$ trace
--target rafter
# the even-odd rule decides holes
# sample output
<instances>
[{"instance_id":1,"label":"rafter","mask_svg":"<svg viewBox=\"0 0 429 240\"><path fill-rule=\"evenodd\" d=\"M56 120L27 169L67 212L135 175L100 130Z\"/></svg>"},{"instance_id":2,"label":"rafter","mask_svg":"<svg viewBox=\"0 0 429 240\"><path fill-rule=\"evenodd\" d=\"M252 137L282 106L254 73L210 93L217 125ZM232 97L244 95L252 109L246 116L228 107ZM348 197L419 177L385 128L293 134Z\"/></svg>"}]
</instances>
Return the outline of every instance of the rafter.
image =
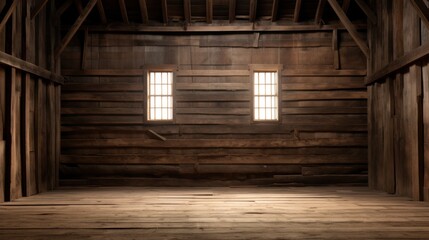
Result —
<instances>
[{"instance_id":1,"label":"rafter","mask_svg":"<svg viewBox=\"0 0 429 240\"><path fill-rule=\"evenodd\" d=\"M206 15L207 23L212 23L213 19L213 0L206 0Z\"/></svg>"},{"instance_id":2,"label":"rafter","mask_svg":"<svg viewBox=\"0 0 429 240\"><path fill-rule=\"evenodd\" d=\"M42 0L40 1L39 1L37 5L36 5L31 13L31 19L34 19L40 12L43 8L48 2L50 0Z\"/></svg>"},{"instance_id":3,"label":"rafter","mask_svg":"<svg viewBox=\"0 0 429 240\"><path fill-rule=\"evenodd\" d=\"M278 10L278 8L279 0L273 0L273 3L271 17L271 21L273 22L277 20Z\"/></svg>"},{"instance_id":4,"label":"rafter","mask_svg":"<svg viewBox=\"0 0 429 240\"><path fill-rule=\"evenodd\" d=\"M164 24L167 24L168 22L168 13L167 4L167 0L161 0L162 7L162 11L163 19Z\"/></svg>"},{"instance_id":5,"label":"rafter","mask_svg":"<svg viewBox=\"0 0 429 240\"><path fill-rule=\"evenodd\" d=\"M357 4L367 16L370 21L374 24L376 24L377 20L377 17L373 10L370 8L364 0L355 0Z\"/></svg>"},{"instance_id":6,"label":"rafter","mask_svg":"<svg viewBox=\"0 0 429 240\"><path fill-rule=\"evenodd\" d=\"M72 5L73 1L74 0L69 0L65 1L57 10L56 13L57 17L59 17Z\"/></svg>"},{"instance_id":7,"label":"rafter","mask_svg":"<svg viewBox=\"0 0 429 240\"><path fill-rule=\"evenodd\" d=\"M147 7L146 0L139 0L140 11L141 13L142 22L145 24L147 24L149 21L148 12Z\"/></svg>"},{"instance_id":8,"label":"rafter","mask_svg":"<svg viewBox=\"0 0 429 240\"><path fill-rule=\"evenodd\" d=\"M83 10L82 14L79 16L66 35L58 46L55 51L55 59L58 59L61 54L65 48L79 29L89 14L96 4L98 0L90 0L89 2Z\"/></svg>"},{"instance_id":9,"label":"rafter","mask_svg":"<svg viewBox=\"0 0 429 240\"><path fill-rule=\"evenodd\" d=\"M1 15L0 18L0 32L6 24L8 20L11 16L15 10L17 5L17 3L21 0L14 0L7 11L5 15L1 18Z\"/></svg>"},{"instance_id":10,"label":"rafter","mask_svg":"<svg viewBox=\"0 0 429 240\"><path fill-rule=\"evenodd\" d=\"M103 0L98 0L97 5L98 10L99 14L100 20L103 24L106 24L107 23L107 19L106 15L102 1Z\"/></svg>"},{"instance_id":11,"label":"rafter","mask_svg":"<svg viewBox=\"0 0 429 240\"><path fill-rule=\"evenodd\" d=\"M229 21L230 23L234 21L235 21L236 15L236 0L230 0L229 3Z\"/></svg>"},{"instance_id":12,"label":"rafter","mask_svg":"<svg viewBox=\"0 0 429 240\"><path fill-rule=\"evenodd\" d=\"M74 2L79 13L80 14L82 14L83 10L83 8L81 0L74 0Z\"/></svg>"},{"instance_id":13,"label":"rafter","mask_svg":"<svg viewBox=\"0 0 429 240\"><path fill-rule=\"evenodd\" d=\"M256 18L257 4L257 0L250 0L250 4L249 19L252 22L254 22Z\"/></svg>"},{"instance_id":14,"label":"rafter","mask_svg":"<svg viewBox=\"0 0 429 240\"><path fill-rule=\"evenodd\" d=\"M119 1L119 5L122 18L124 23L129 24L129 21L126 7L125 2L125 0L117 0Z\"/></svg>"},{"instance_id":15,"label":"rafter","mask_svg":"<svg viewBox=\"0 0 429 240\"><path fill-rule=\"evenodd\" d=\"M412 5L413 5L417 12L419 16L422 20L428 29L429 27L429 10L427 6L426 5L423 0L411 0Z\"/></svg>"},{"instance_id":16,"label":"rafter","mask_svg":"<svg viewBox=\"0 0 429 240\"><path fill-rule=\"evenodd\" d=\"M337 1L338 0L328 0L329 3L334 11L337 15L340 20L356 43L368 59L369 55L369 49L366 43L361 37L357 31L356 28L348 18L342 8Z\"/></svg>"},{"instance_id":17,"label":"rafter","mask_svg":"<svg viewBox=\"0 0 429 240\"><path fill-rule=\"evenodd\" d=\"M342 7L343 10L346 14L350 6L351 0L343 0Z\"/></svg>"},{"instance_id":18,"label":"rafter","mask_svg":"<svg viewBox=\"0 0 429 240\"><path fill-rule=\"evenodd\" d=\"M298 22L299 21L301 6L302 1L300 0L296 0L294 15L294 22Z\"/></svg>"},{"instance_id":19,"label":"rafter","mask_svg":"<svg viewBox=\"0 0 429 240\"><path fill-rule=\"evenodd\" d=\"M315 16L315 22L317 25L321 22L324 10L327 0L319 0L318 5Z\"/></svg>"},{"instance_id":20,"label":"rafter","mask_svg":"<svg viewBox=\"0 0 429 240\"><path fill-rule=\"evenodd\" d=\"M184 0L184 16L187 23L191 23L191 5L190 1L192 0Z\"/></svg>"}]
</instances>

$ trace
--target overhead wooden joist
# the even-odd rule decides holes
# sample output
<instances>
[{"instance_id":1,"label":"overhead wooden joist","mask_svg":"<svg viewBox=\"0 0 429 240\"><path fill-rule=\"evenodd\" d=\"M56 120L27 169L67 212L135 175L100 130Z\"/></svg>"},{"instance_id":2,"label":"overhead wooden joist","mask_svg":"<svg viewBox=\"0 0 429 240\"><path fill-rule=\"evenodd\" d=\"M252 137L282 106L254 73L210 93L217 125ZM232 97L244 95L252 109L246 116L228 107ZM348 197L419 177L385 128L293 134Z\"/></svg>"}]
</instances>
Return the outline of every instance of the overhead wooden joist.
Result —
<instances>
[{"instance_id":1,"label":"overhead wooden joist","mask_svg":"<svg viewBox=\"0 0 429 240\"><path fill-rule=\"evenodd\" d=\"M129 24L129 21L126 7L125 2L125 0L119 0L119 5L122 18L124 23Z\"/></svg>"},{"instance_id":2,"label":"overhead wooden joist","mask_svg":"<svg viewBox=\"0 0 429 240\"><path fill-rule=\"evenodd\" d=\"M167 24L168 22L168 9L167 0L161 0L162 8L162 12L163 20L164 24Z\"/></svg>"},{"instance_id":3,"label":"overhead wooden joist","mask_svg":"<svg viewBox=\"0 0 429 240\"><path fill-rule=\"evenodd\" d=\"M56 13L57 17L59 17L73 4L73 0L67 0L57 9Z\"/></svg>"},{"instance_id":4,"label":"overhead wooden joist","mask_svg":"<svg viewBox=\"0 0 429 240\"><path fill-rule=\"evenodd\" d=\"M34 19L40 12L43 8L48 2L50 0L40 0L34 8L32 12L31 10L31 19Z\"/></svg>"},{"instance_id":5,"label":"overhead wooden joist","mask_svg":"<svg viewBox=\"0 0 429 240\"><path fill-rule=\"evenodd\" d=\"M0 16L0 32L6 24L9 19L15 10L19 0L14 0L9 7L9 8L6 12L4 16Z\"/></svg>"},{"instance_id":6,"label":"overhead wooden joist","mask_svg":"<svg viewBox=\"0 0 429 240\"><path fill-rule=\"evenodd\" d=\"M355 0L357 4L367 16L370 21L374 24L376 24L377 20L376 14L374 12L368 5L364 0Z\"/></svg>"},{"instance_id":7,"label":"overhead wooden joist","mask_svg":"<svg viewBox=\"0 0 429 240\"><path fill-rule=\"evenodd\" d=\"M329 3L347 30L348 32L354 40L365 55L368 59L369 55L369 48L365 41L363 40L357 31L356 27L353 24L346 15L342 8L337 1L338 0L328 0Z\"/></svg>"},{"instance_id":8,"label":"overhead wooden joist","mask_svg":"<svg viewBox=\"0 0 429 240\"><path fill-rule=\"evenodd\" d=\"M250 5L249 16L249 20L252 22L254 22L256 18L257 6L257 0L250 0Z\"/></svg>"},{"instance_id":9,"label":"overhead wooden joist","mask_svg":"<svg viewBox=\"0 0 429 240\"><path fill-rule=\"evenodd\" d=\"M184 9L184 14L185 20L188 24L191 23L191 0L185 0L183 1Z\"/></svg>"},{"instance_id":10,"label":"overhead wooden joist","mask_svg":"<svg viewBox=\"0 0 429 240\"><path fill-rule=\"evenodd\" d=\"M273 3L271 17L271 21L273 22L277 20L278 10L278 8L279 0L273 0Z\"/></svg>"},{"instance_id":11,"label":"overhead wooden joist","mask_svg":"<svg viewBox=\"0 0 429 240\"><path fill-rule=\"evenodd\" d=\"M294 22L298 22L299 20L301 8L302 1L300 0L296 0L295 8L294 13Z\"/></svg>"},{"instance_id":12,"label":"overhead wooden joist","mask_svg":"<svg viewBox=\"0 0 429 240\"><path fill-rule=\"evenodd\" d=\"M230 0L229 3L229 21L230 23L234 21L236 17L236 0Z\"/></svg>"},{"instance_id":13,"label":"overhead wooden joist","mask_svg":"<svg viewBox=\"0 0 429 240\"><path fill-rule=\"evenodd\" d=\"M98 0L90 0L90 1L86 6L82 13L75 22L72 26L68 33L66 35L62 40L59 46L56 48L55 53L55 59L59 59L58 58L71 40L75 34L79 29L89 14L96 4Z\"/></svg>"},{"instance_id":14,"label":"overhead wooden joist","mask_svg":"<svg viewBox=\"0 0 429 240\"><path fill-rule=\"evenodd\" d=\"M140 11L141 15L142 21L145 25L146 24L150 21L149 20L147 6L146 0L139 0Z\"/></svg>"},{"instance_id":15,"label":"overhead wooden joist","mask_svg":"<svg viewBox=\"0 0 429 240\"><path fill-rule=\"evenodd\" d=\"M99 13L100 21L104 24L108 23L107 22L107 19L103 4L101 0L98 0L97 3L97 8Z\"/></svg>"},{"instance_id":16,"label":"overhead wooden joist","mask_svg":"<svg viewBox=\"0 0 429 240\"><path fill-rule=\"evenodd\" d=\"M59 84L63 84L64 82L64 78L34 64L30 63L1 51L0 52L0 64L15 68L22 71L26 72L44 79L53 81L54 82Z\"/></svg>"},{"instance_id":17,"label":"overhead wooden joist","mask_svg":"<svg viewBox=\"0 0 429 240\"><path fill-rule=\"evenodd\" d=\"M320 24L320 23L322 19L323 14L326 3L327 0L319 0L315 16L315 22L316 24Z\"/></svg>"},{"instance_id":18,"label":"overhead wooden joist","mask_svg":"<svg viewBox=\"0 0 429 240\"><path fill-rule=\"evenodd\" d=\"M350 6L351 0L343 0L342 7L343 10L346 14Z\"/></svg>"},{"instance_id":19,"label":"overhead wooden joist","mask_svg":"<svg viewBox=\"0 0 429 240\"><path fill-rule=\"evenodd\" d=\"M429 27L429 8L428 8L423 0L411 0L412 5L413 5L422 21L426 26L428 29Z\"/></svg>"},{"instance_id":20,"label":"overhead wooden joist","mask_svg":"<svg viewBox=\"0 0 429 240\"><path fill-rule=\"evenodd\" d=\"M80 14L84 13L83 12L83 8L81 0L74 0L75 5L77 10L79 13Z\"/></svg>"},{"instance_id":21,"label":"overhead wooden joist","mask_svg":"<svg viewBox=\"0 0 429 240\"><path fill-rule=\"evenodd\" d=\"M206 19L207 23L211 24L213 20L213 0L206 0Z\"/></svg>"}]
</instances>

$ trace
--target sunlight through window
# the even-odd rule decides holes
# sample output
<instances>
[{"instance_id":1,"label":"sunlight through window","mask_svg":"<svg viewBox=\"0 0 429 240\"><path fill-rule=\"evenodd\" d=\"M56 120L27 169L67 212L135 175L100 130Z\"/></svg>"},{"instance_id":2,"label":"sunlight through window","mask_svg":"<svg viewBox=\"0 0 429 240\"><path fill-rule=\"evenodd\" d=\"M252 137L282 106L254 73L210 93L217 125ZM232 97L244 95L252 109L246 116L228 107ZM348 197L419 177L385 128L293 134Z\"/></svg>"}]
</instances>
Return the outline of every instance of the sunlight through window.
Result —
<instances>
[{"instance_id":1,"label":"sunlight through window","mask_svg":"<svg viewBox=\"0 0 429 240\"><path fill-rule=\"evenodd\" d=\"M278 120L278 87L277 72L254 72L254 121L269 121Z\"/></svg>"},{"instance_id":2,"label":"sunlight through window","mask_svg":"<svg viewBox=\"0 0 429 240\"><path fill-rule=\"evenodd\" d=\"M150 72L148 79L148 120L173 120L173 95L172 97L173 73L171 72Z\"/></svg>"}]
</instances>

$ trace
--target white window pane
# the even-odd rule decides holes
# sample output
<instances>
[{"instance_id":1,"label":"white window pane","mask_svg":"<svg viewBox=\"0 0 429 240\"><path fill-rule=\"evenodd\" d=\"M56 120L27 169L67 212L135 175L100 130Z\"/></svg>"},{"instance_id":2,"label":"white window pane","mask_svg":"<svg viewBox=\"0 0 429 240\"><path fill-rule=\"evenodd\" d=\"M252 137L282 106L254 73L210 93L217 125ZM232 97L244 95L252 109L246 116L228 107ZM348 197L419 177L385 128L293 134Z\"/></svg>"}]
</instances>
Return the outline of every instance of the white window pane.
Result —
<instances>
[{"instance_id":1,"label":"white window pane","mask_svg":"<svg viewBox=\"0 0 429 240\"><path fill-rule=\"evenodd\" d=\"M266 84L272 84L272 74L268 73L264 74L266 75Z\"/></svg>"},{"instance_id":2,"label":"white window pane","mask_svg":"<svg viewBox=\"0 0 429 240\"><path fill-rule=\"evenodd\" d=\"M265 84L266 83L265 80L265 74L261 73L259 73L259 84Z\"/></svg>"},{"instance_id":3,"label":"white window pane","mask_svg":"<svg viewBox=\"0 0 429 240\"><path fill-rule=\"evenodd\" d=\"M265 98L264 97L260 97L259 100L259 108L265 108L266 107L265 104Z\"/></svg>"},{"instance_id":4,"label":"white window pane","mask_svg":"<svg viewBox=\"0 0 429 240\"><path fill-rule=\"evenodd\" d=\"M254 120L278 120L278 96L277 98L278 91L278 87L277 72L255 72L254 75Z\"/></svg>"},{"instance_id":5,"label":"white window pane","mask_svg":"<svg viewBox=\"0 0 429 240\"><path fill-rule=\"evenodd\" d=\"M259 97L256 97L255 95L254 100L254 107L257 108L259 107Z\"/></svg>"},{"instance_id":6,"label":"white window pane","mask_svg":"<svg viewBox=\"0 0 429 240\"><path fill-rule=\"evenodd\" d=\"M154 95L162 95L162 87L161 86L163 85L155 85L155 90Z\"/></svg>"},{"instance_id":7,"label":"white window pane","mask_svg":"<svg viewBox=\"0 0 429 240\"><path fill-rule=\"evenodd\" d=\"M266 110L266 119L272 119L272 115L271 114L272 112L268 110L267 112Z\"/></svg>"},{"instance_id":8,"label":"white window pane","mask_svg":"<svg viewBox=\"0 0 429 240\"><path fill-rule=\"evenodd\" d=\"M266 95L266 90L265 85L260 85L259 88L259 92L260 94L258 95Z\"/></svg>"}]
</instances>

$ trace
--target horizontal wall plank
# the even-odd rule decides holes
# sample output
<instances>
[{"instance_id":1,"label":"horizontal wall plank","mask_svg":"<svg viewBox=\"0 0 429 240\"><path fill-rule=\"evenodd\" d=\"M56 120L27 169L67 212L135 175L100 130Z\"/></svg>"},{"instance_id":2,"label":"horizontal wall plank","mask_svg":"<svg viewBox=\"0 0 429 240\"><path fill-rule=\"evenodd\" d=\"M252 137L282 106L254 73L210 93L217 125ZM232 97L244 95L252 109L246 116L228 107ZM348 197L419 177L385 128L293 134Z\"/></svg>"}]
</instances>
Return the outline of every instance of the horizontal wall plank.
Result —
<instances>
[{"instance_id":1,"label":"horizontal wall plank","mask_svg":"<svg viewBox=\"0 0 429 240\"><path fill-rule=\"evenodd\" d=\"M341 83L329 83L327 78L326 80L327 83L310 84L308 83L288 83L282 84L282 90L286 90L290 91L297 90L332 90L359 89L363 90L367 88L366 87L363 83L359 82Z\"/></svg>"},{"instance_id":2,"label":"horizontal wall plank","mask_svg":"<svg viewBox=\"0 0 429 240\"><path fill-rule=\"evenodd\" d=\"M176 76L181 77L193 77L202 76L200 77L209 76L249 76L250 73L249 70L219 70L207 69L205 70L181 70L177 71Z\"/></svg>"},{"instance_id":3,"label":"horizontal wall plank","mask_svg":"<svg viewBox=\"0 0 429 240\"><path fill-rule=\"evenodd\" d=\"M62 94L62 100L65 101L100 101L121 102L140 102L144 100L145 100L143 93L128 93L130 92L124 93L91 93L83 92L81 93L66 93Z\"/></svg>"},{"instance_id":4,"label":"horizontal wall plank","mask_svg":"<svg viewBox=\"0 0 429 240\"><path fill-rule=\"evenodd\" d=\"M176 108L175 110L176 114L198 114L217 115L247 115L251 114L251 110L250 107L248 108Z\"/></svg>"},{"instance_id":5,"label":"horizontal wall plank","mask_svg":"<svg viewBox=\"0 0 429 240\"><path fill-rule=\"evenodd\" d=\"M282 76L291 76L289 77L296 76L327 76L325 77L332 76L364 76L368 75L366 70L337 70L317 69L286 69L282 71Z\"/></svg>"},{"instance_id":6,"label":"horizontal wall plank","mask_svg":"<svg viewBox=\"0 0 429 240\"><path fill-rule=\"evenodd\" d=\"M290 115L295 114L307 114L311 115L316 114L366 114L367 112L367 108L361 107L333 107L329 108L317 107L308 107L306 108L282 108L282 114Z\"/></svg>"},{"instance_id":7,"label":"horizontal wall plank","mask_svg":"<svg viewBox=\"0 0 429 240\"><path fill-rule=\"evenodd\" d=\"M118 92L116 91L123 92L130 92L141 91L145 90L145 85L143 84L105 84L107 83L99 84L72 84L68 83L62 87L62 91L65 92L71 91L82 92Z\"/></svg>"},{"instance_id":8,"label":"horizontal wall plank","mask_svg":"<svg viewBox=\"0 0 429 240\"><path fill-rule=\"evenodd\" d=\"M61 110L61 114L66 115L140 115L145 114L143 110L143 108L62 108Z\"/></svg>"},{"instance_id":9,"label":"horizontal wall plank","mask_svg":"<svg viewBox=\"0 0 429 240\"><path fill-rule=\"evenodd\" d=\"M240 92L236 93L234 92L226 91L221 93L219 92L205 92L203 93L199 92L195 92L187 93L189 92L177 93L175 96L175 100L179 102L202 102L206 101L213 102L224 102L237 101L246 102L251 100L251 96L250 93L245 92L247 93Z\"/></svg>"},{"instance_id":10,"label":"horizontal wall plank","mask_svg":"<svg viewBox=\"0 0 429 240\"><path fill-rule=\"evenodd\" d=\"M307 100L330 100L330 99L334 100L339 99L366 99L367 97L367 92L365 91L289 91L283 94L282 95L282 100L284 101Z\"/></svg>"},{"instance_id":11,"label":"horizontal wall plank","mask_svg":"<svg viewBox=\"0 0 429 240\"><path fill-rule=\"evenodd\" d=\"M175 88L175 89L180 90L198 90L200 91L205 90L209 91L218 90L230 91L245 90L249 90L249 89L251 85L250 84L242 83L176 83Z\"/></svg>"}]
</instances>

